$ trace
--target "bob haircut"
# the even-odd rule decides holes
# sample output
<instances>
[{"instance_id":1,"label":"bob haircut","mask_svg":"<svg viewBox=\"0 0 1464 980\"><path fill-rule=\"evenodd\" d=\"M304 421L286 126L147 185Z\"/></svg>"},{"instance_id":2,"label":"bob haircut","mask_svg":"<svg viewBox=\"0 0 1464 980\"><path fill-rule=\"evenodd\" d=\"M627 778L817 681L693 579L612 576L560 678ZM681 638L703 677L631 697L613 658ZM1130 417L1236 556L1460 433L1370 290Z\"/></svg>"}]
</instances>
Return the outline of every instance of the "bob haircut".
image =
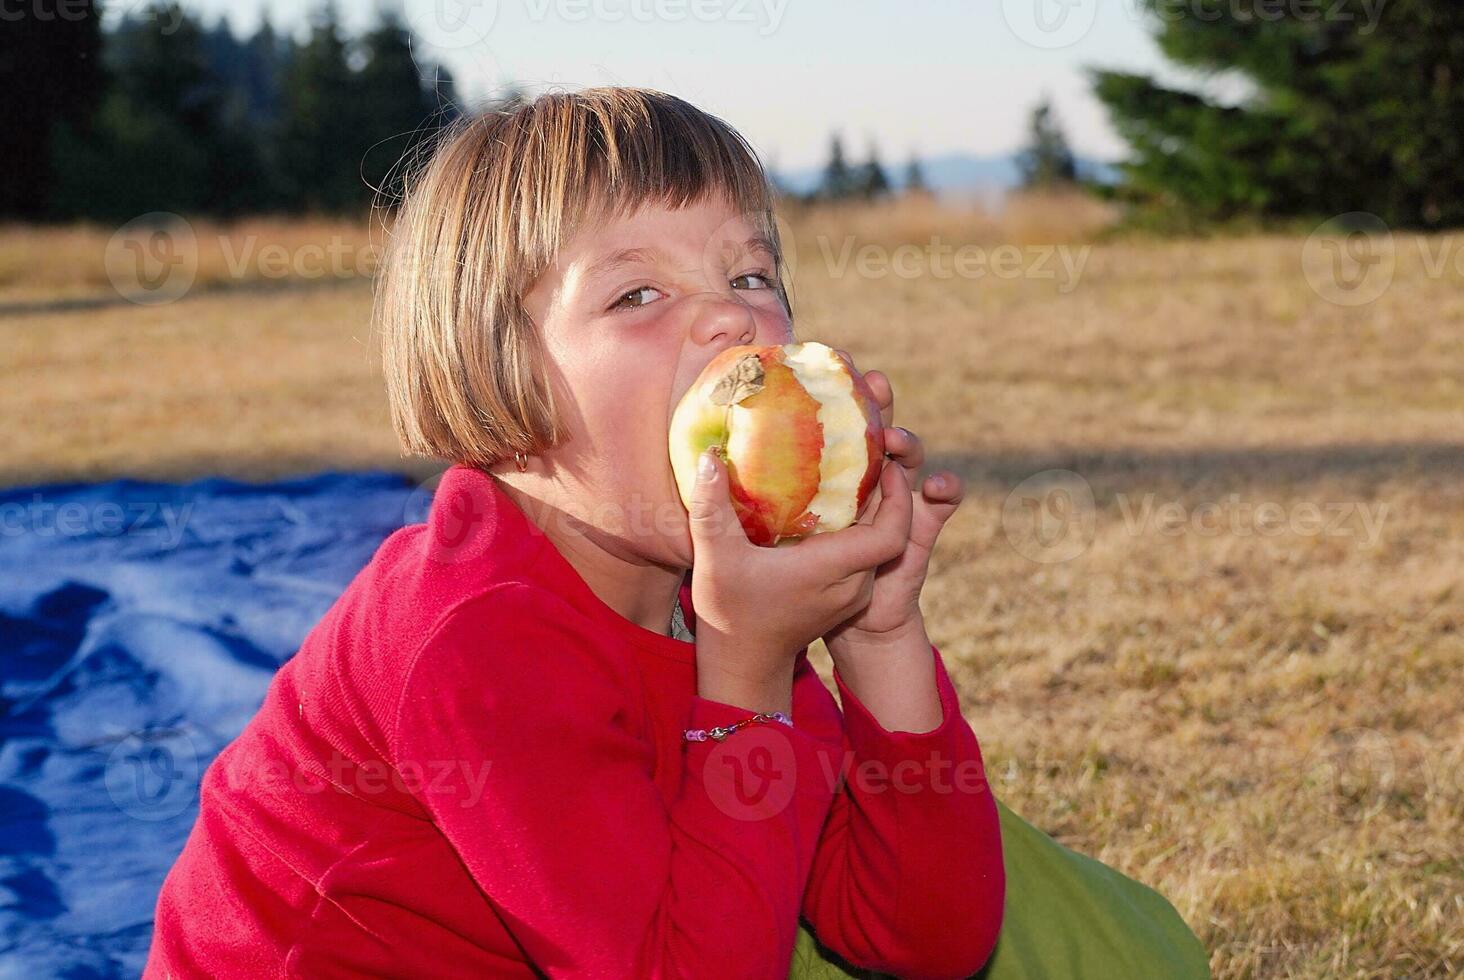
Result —
<instances>
[{"instance_id":1,"label":"bob haircut","mask_svg":"<svg viewBox=\"0 0 1464 980\"><path fill-rule=\"evenodd\" d=\"M519 452L531 455L557 445L564 433L545 369L542 342L521 301L582 224L629 214L649 203L678 209L719 193L770 243L776 256L779 299L792 317L783 277L784 261L774 210L776 195L754 150L732 126L672 95L640 88L602 87L550 94L456 119L431 140L427 154L405 174L405 199L388 232L373 305L393 426L406 455L434 456L484 469Z\"/></svg>"}]
</instances>

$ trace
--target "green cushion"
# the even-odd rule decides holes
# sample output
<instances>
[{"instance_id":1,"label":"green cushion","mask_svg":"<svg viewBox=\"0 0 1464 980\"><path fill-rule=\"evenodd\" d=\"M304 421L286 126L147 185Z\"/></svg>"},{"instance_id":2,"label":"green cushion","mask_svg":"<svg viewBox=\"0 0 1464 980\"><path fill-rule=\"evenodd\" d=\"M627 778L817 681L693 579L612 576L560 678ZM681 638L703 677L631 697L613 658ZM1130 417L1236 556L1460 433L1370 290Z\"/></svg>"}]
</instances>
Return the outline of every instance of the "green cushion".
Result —
<instances>
[{"instance_id":1,"label":"green cushion","mask_svg":"<svg viewBox=\"0 0 1464 980\"><path fill-rule=\"evenodd\" d=\"M993 957L977 976L983 980L1046 980L1050 978L1082 978L1086 980L1132 980L1143 977L1176 980L1210 977L1207 952L1169 902L1153 890L1088 857L1063 847L998 802L1007 882L1006 906L1002 930ZM850 967L822 945L802 922L790 969L790 978L876 978L884 975Z\"/></svg>"}]
</instances>

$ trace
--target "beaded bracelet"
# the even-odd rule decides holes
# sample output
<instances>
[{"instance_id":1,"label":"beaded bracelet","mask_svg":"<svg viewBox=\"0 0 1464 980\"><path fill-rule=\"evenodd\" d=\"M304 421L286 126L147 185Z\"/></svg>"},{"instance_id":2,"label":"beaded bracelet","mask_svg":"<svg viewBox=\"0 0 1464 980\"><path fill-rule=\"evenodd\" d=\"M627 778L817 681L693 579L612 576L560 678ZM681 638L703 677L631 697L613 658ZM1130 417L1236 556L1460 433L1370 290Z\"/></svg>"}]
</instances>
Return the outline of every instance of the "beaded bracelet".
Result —
<instances>
[{"instance_id":1,"label":"beaded bracelet","mask_svg":"<svg viewBox=\"0 0 1464 980\"><path fill-rule=\"evenodd\" d=\"M791 727L793 723L790 717L784 712L776 711L771 713L756 713L729 726L719 726L708 729L689 729L684 731L684 740L695 742L705 741L709 738L720 742L734 732L750 724L776 721Z\"/></svg>"}]
</instances>

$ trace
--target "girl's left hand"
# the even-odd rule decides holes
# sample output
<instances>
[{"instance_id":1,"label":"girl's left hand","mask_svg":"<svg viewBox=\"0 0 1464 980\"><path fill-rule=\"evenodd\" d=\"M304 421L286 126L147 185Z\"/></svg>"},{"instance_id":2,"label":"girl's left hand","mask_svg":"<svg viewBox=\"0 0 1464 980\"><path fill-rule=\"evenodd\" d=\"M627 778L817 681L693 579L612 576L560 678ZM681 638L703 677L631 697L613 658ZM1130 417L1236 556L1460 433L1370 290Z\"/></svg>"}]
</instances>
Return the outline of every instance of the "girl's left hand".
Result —
<instances>
[{"instance_id":1,"label":"girl's left hand","mask_svg":"<svg viewBox=\"0 0 1464 980\"><path fill-rule=\"evenodd\" d=\"M921 478L918 472L925 459L922 440L904 428L891 427L893 416L893 389L887 377L877 370L863 374L880 407L885 433L887 465L901 466L914 499L909 538L901 555L877 568L870 603L862 610L830 631L824 638L832 654L861 647L882 646L924 627L919 601L935 542L946 521L953 515L963 498L964 486L959 476L947 469ZM867 523L878 506L878 487L859 522Z\"/></svg>"}]
</instances>

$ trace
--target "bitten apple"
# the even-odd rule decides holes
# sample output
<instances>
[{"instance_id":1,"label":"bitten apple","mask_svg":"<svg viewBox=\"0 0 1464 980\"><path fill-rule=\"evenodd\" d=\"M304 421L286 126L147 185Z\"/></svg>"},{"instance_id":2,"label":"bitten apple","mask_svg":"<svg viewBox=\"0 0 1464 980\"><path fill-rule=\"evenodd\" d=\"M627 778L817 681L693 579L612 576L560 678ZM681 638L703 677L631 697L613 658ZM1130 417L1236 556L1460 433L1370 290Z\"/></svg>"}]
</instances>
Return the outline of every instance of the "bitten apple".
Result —
<instances>
[{"instance_id":1,"label":"bitten apple","mask_svg":"<svg viewBox=\"0 0 1464 980\"><path fill-rule=\"evenodd\" d=\"M867 383L846 354L816 342L766 346L745 345L728 348L712 360L680 400L672 416L669 438L670 460L682 502L690 508L699 454L708 447L717 446L728 468L732 505L750 541L763 546L848 527L858 519L877 483L884 458L883 427L878 405Z\"/></svg>"}]
</instances>

